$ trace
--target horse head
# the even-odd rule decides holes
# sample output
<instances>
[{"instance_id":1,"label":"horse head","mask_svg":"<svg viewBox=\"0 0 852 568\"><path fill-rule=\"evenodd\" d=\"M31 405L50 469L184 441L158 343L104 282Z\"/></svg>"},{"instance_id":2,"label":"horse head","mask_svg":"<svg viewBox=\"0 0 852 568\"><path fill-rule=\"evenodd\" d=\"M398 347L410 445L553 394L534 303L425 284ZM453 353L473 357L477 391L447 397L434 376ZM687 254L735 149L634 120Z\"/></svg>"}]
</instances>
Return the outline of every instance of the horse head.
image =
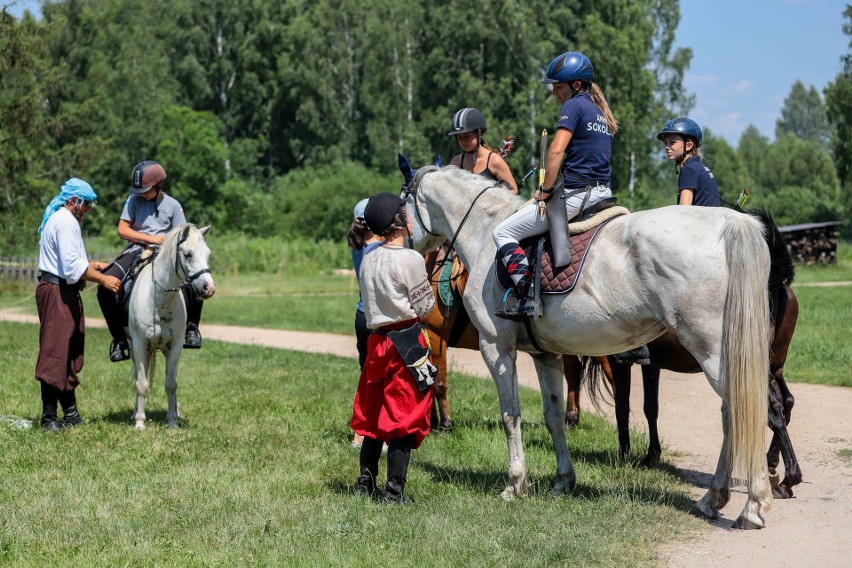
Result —
<instances>
[{"instance_id":1,"label":"horse head","mask_svg":"<svg viewBox=\"0 0 852 568\"><path fill-rule=\"evenodd\" d=\"M207 226L199 229L196 225L188 224L180 229L175 256L175 270L180 278L184 279L184 284L191 286L198 297L206 300L214 295L216 287L209 268L209 258L211 252L205 241L204 237L209 231L211 227Z\"/></svg>"}]
</instances>

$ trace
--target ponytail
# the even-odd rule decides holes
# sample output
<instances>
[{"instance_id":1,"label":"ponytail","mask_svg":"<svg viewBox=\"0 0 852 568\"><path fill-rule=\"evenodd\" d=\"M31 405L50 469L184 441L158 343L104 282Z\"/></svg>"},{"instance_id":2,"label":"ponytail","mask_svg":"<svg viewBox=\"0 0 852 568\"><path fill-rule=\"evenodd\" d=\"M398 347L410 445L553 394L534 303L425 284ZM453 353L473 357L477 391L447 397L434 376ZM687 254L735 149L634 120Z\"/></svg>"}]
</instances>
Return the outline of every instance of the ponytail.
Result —
<instances>
[{"instance_id":1,"label":"ponytail","mask_svg":"<svg viewBox=\"0 0 852 568\"><path fill-rule=\"evenodd\" d=\"M606 119L607 125L611 135L614 136L618 128L618 122L614 117L603 93L596 83L591 83L589 86L589 91L591 98L594 103L601 111Z\"/></svg>"}]
</instances>

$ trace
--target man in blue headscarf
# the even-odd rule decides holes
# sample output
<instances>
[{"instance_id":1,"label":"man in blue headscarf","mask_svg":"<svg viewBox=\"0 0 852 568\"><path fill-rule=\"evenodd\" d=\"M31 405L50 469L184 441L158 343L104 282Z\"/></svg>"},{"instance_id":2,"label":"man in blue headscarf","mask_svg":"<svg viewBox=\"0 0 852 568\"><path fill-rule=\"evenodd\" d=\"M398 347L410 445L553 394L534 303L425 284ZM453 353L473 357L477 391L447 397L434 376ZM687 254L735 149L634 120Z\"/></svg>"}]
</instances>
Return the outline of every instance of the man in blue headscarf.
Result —
<instances>
[{"instance_id":1,"label":"man in blue headscarf","mask_svg":"<svg viewBox=\"0 0 852 568\"><path fill-rule=\"evenodd\" d=\"M39 281L35 294L40 323L39 352L35 375L41 386L42 411L41 426L44 431L56 431L83 423L76 406L75 388L79 383L77 375L83 367L84 337L85 326L82 301L79 293L84 281L93 281L117 292L121 280L101 273L107 263L88 261L80 229L80 223L98 198L90 184L78 178L70 178L62 187L60 193L46 207L40 228ZM57 419L57 403L61 404L63 411L63 421Z\"/></svg>"}]
</instances>

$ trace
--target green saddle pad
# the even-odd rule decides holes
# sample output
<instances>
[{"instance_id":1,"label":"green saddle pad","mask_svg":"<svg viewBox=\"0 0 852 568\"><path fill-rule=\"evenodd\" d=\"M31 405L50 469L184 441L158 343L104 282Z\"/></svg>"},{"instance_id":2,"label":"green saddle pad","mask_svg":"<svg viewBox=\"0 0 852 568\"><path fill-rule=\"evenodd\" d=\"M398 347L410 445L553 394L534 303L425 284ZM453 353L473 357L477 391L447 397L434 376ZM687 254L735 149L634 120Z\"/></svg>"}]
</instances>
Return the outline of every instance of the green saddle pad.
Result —
<instances>
[{"instance_id":1,"label":"green saddle pad","mask_svg":"<svg viewBox=\"0 0 852 568\"><path fill-rule=\"evenodd\" d=\"M438 283L438 290L439 298L444 305L452 309L459 309L463 307L461 296L452 289L451 275L453 266L452 262L446 262L440 273Z\"/></svg>"}]
</instances>

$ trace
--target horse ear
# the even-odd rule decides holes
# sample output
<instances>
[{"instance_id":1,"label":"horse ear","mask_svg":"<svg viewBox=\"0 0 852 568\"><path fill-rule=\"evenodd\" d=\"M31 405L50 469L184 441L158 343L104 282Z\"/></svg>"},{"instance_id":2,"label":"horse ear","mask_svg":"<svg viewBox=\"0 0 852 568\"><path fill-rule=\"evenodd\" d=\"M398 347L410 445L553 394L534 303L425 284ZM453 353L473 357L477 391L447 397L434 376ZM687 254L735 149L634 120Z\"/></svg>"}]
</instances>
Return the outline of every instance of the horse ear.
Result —
<instances>
[{"instance_id":1,"label":"horse ear","mask_svg":"<svg viewBox=\"0 0 852 568\"><path fill-rule=\"evenodd\" d=\"M181 231L180 239L179 240L179 244L186 240L188 238L189 232L191 228L191 225L187 224L188 225L184 225Z\"/></svg>"},{"instance_id":2,"label":"horse ear","mask_svg":"<svg viewBox=\"0 0 852 568\"><path fill-rule=\"evenodd\" d=\"M207 234L210 230L213 227L210 225L204 227L199 229L199 230L202 235L202 236L207 235Z\"/></svg>"},{"instance_id":3,"label":"horse ear","mask_svg":"<svg viewBox=\"0 0 852 568\"><path fill-rule=\"evenodd\" d=\"M414 173L408 160L402 153L398 153L399 168L404 177L406 185L414 177Z\"/></svg>"}]
</instances>

